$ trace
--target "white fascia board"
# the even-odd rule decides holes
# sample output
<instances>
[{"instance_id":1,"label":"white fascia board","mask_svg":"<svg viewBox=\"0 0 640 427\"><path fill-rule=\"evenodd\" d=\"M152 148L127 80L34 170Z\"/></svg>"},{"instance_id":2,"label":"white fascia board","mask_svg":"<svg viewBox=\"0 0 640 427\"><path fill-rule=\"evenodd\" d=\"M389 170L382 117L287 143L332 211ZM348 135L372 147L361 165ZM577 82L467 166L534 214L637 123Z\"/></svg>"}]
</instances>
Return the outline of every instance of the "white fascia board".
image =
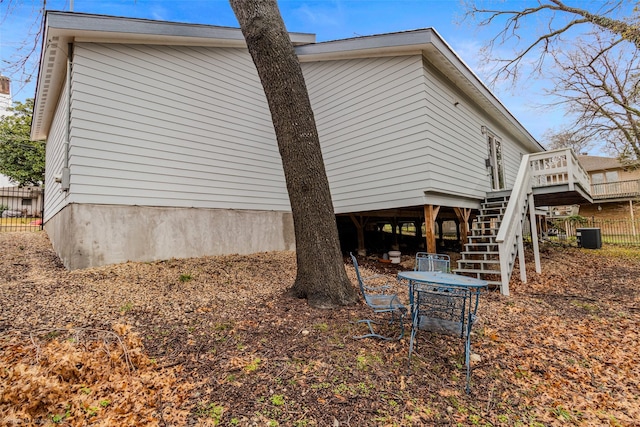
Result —
<instances>
[{"instance_id":1,"label":"white fascia board","mask_svg":"<svg viewBox=\"0 0 640 427\"><path fill-rule=\"evenodd\" d=\"M240 47L247 47L243 35L239 28L149 20L143 19L84 14L67 12L55 12L47 11L47 29L63 35L71 35L88 39L94 38L101 41L111 39L129 43L142 43L196 45L218 46L222 45L226 46L233 45ZM294 45L309 43L315 43L315 34L307 33L289 33L291 40Z\"/></svg>"},{"instance_id":2,"label":"white fascia board","mask_svg":"<svg viewBox=\"0 0 640 427\"><path fill-rule=\"evenodd\" d=\"M434 31L430 29L419 30L368 36L297 46L296 49L300 62L311 62L351 58L364 57L376 57L390 55L402 55L415 53L423 51L431 42Z\"/></svg>"},{"instance_id":3,"label":"white fascia board","mask_svg":"<svg viewBox=\"0 0 640 427\"><path fill-rule=\"evenodd\" d=\"M478 209L482 200L481 198L475 197L465 193L459 192L448 192L446 193L441 190L430 188L424 189L424 205L428 204L440 206L474 209Z\"/></svg>"}]
</instances>

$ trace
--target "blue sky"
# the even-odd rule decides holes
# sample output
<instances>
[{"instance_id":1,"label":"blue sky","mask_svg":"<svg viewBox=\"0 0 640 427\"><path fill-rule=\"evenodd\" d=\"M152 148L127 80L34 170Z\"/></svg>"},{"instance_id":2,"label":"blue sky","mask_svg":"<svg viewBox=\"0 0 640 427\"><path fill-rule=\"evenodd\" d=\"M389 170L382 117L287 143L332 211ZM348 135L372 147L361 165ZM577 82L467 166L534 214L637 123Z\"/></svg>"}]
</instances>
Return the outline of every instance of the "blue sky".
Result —
<instances>
[{"instance_id":1,"label":"blue sky","mask_svg":"<svg viewBox=\"0 0 640 427\"><path fill-rule=\"evenodd\" d=\"M435 28L466 63L484 80L488 80L483 73L483 65L479 63L478 50L499 28L484 29L480 31L471 23L456 24L461 20L464 11L459 0L280 0L279 5L288 31L315 33L318 41L430 27ZM73 11L80 12L183 22L238 27L237 22L227 0L73 0ZM25 75L6 68L6 61L13 61L21 55L15 53L26 42L32 41L40 26L40 0L0 0L0 73L11 77L13 99L21 101L34 96L35 88L34 81L26 82ZM525 81L516 89L496 87L492 90L518 120L542 143L544 132L550 128L559 126L563 119L562 112L539 107L544 101L541 97L544 82ZM51 10L70 10L70 0L49 0L46 7ZM514 7L521 7L524 0L507 0L506 3L514 3ZM37 63L33 62L26 69L37 67ZM33 55L36 62L39 56Z\"/></svg>"}]
</instances>

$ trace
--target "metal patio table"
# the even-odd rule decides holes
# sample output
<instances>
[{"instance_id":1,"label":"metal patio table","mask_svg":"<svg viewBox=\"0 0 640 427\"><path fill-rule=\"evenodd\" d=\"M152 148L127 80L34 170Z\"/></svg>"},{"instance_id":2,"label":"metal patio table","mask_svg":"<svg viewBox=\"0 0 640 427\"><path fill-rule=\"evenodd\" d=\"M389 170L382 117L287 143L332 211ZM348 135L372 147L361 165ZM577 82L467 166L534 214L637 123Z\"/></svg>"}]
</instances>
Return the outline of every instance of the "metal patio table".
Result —
<instances>
[{"instance_id":1,"label":"metal patio table","mask_svg":"<svg viewBox=\"0 0 640 427\"><path fill-rule=\"evenodd\" d=\"M409 368L418 330L422 330L461 337L465 342L466 392L470 392L470 379L471 329L475 320L481 291L488 288L488 282L484 280L453 274L434 271L403 271L398 273L399 282L407 281L409 288L409 296L412 324L409 352Z\"/></svg>"}]
</instances>

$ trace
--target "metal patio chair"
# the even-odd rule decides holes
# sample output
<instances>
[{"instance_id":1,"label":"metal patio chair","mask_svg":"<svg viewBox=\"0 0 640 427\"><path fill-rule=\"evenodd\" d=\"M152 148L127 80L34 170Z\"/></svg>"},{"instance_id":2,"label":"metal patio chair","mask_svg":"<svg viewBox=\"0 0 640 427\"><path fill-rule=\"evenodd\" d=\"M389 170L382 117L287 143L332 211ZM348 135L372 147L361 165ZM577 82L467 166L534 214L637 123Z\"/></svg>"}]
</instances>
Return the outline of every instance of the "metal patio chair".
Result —
<instances>
[{"instance_id":1,"label":"metal patio chair","mask_svg":"<svg viewBox=\"0 0 640 427\"><path fill-rule=\"evenodd\" d=\"M445 254L439 254L423 252L417 252L416 255L415 266L414 271L438 271L446 273L450 272L450 257Z\"/></svg>"},{"instance_id":2,"label":"metal patio chair","mask_svg":"<svg viewBox=\"0 0 640 427\"><path fill-rule=\"evenodd\" d=\"M412 325L410 341L408 366L410 371L412 353L417 346L416 334L419 330L455 336L463 339L465 348L466 383L465 392L470 393L470 378L471 330L475 321L481 288L471 288L453 285L433 284L414 284L413 289Z\"/></svg>"},{"instance_id":3,"label":"metal patio chair","mask_svg":"<svg viewBox=\"0 0 640 427\"><path fill-rule=\"evenodd\" d=\"M366 323L369 329L369 333L361 336L354 336L355 339L368 338L376 338L386 340L400 340L404 335L404 318L407 312L407 308L401 303L396 293L388 293L392 286L386 285L375 287L367 285L366 282L379 277L384 277L381 275L376 275L365 278L363 278L360 272L356 257L351 252L350 254L356 273L359 287L366 304L373 309L375 313L390 313L391 317L389 324L394 323L396 315L397 314L401 329L399 337L387 337L379 334L374 331L372 324L378 323L370 319L366 319L358 320L357 323Z\"/></svg>"}]
</instances>

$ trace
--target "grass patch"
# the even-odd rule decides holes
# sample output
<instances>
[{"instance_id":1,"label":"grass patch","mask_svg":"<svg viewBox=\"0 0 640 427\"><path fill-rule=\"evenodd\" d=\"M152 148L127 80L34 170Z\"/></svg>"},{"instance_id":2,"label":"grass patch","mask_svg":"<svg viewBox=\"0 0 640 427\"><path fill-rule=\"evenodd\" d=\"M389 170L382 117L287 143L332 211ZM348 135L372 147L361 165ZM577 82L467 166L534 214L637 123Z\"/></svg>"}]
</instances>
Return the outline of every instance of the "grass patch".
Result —
<instances>
[{"instance_id":1,"label":"grass patch","mask_svg":"<svg viewBox=\"0 0 640 427\"><path fill-rule=\"evenodd\" d=\"M603 255L609 256L615 258L620 258L628 260L633 260L640 261L640 246L624 246L608 245L604 245L598 252Z\"/></svg>"},{"instance_id":2,"label":"grass patch","mask_svg":"<svg viewBox=\"0 0 640 427\"><path fill-rule=\"evenodd\" d=\"M196 410L196 414L201 417L205 417L210 419L213 421L213 425L219 425L222 419L223 414L225 411L225 407L221 405L214 403L210 403L206 404L204 403L199 403Z\"/></svg>"}]
</instances>

